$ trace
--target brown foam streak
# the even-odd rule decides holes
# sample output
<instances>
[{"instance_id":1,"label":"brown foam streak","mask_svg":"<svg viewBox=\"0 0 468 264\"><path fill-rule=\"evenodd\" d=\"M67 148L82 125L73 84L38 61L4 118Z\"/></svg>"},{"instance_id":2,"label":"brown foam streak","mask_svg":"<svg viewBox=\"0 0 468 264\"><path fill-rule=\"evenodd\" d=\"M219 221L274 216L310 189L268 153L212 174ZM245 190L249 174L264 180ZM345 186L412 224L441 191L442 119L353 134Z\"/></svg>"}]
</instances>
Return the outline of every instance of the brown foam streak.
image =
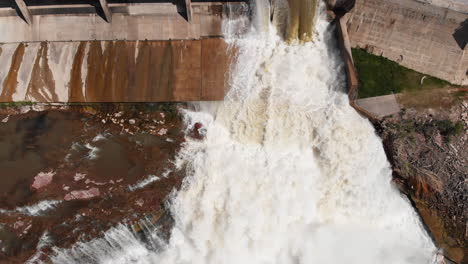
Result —
<instances>
[{"instance_id":1,"label":"brown foam streak","mask_svg":"<svg viewBox=\"0 0 468 264\"><path fill-rule=\"evenodd\" d=\"M103 57L101 45L99 41L91 41L88 56L87 62L88 71L86 79L86 87L85 100L88 102L95 102L99 101L99 90L103 89L104 83L104 69L105 63Z\"/></svg>"}]
</instances>

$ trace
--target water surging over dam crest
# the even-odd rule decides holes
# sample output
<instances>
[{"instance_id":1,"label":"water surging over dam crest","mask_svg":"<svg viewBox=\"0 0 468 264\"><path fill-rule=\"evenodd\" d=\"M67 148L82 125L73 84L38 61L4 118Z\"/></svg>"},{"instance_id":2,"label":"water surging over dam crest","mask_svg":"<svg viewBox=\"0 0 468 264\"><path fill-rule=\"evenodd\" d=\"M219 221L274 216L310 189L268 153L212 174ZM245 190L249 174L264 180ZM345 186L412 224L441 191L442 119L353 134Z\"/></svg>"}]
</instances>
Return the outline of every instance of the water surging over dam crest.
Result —
<instances>
[{"instance_id":1,"label":"water surging over dam crest","mask_svg":"<svg viewBox=\"0 0 468 264\"><path fill-rule=\"evenodd\" d=\"M314 42L288 44L280 35L274 25L259 12L267 3L258 1L252 27L244 36L226 39L238 52L237 63L231 67L230 91L223 102L205 102L196 104L193 111L186 111L185 117L188 128L198 121L206 131L204 140L187 139L176 160L177 167L185 169L187 174L182 188L171 198L170 209L175 221L169 241L164 242L159 238L157 228L150 228L151 246L142 242L124 225L107 232L103 238L87 243L78 244L72 250L58 250L53 260L57 263L93 262L98 263L191 263L196 264L283 263L428 264L433 258L435 248L409 203L390 185L391 171L380 141L370 123L359 115L349 105L345 90L344 69L340 59L330 24L320 15L315 26L317 37ZM232 32L238 21L225 22L225 30ZM287 2L277 1L277 5L287 6Z\"/></svg>"}]
</instances>

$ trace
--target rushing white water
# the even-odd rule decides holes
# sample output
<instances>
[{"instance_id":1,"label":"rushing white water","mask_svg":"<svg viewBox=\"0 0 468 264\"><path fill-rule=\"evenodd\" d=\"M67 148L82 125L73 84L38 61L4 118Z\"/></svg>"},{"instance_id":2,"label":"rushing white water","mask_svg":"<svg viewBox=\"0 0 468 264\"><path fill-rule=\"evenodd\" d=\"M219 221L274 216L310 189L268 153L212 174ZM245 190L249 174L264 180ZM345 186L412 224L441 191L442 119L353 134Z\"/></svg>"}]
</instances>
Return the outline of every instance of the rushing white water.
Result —
<instances>
[{"instance_id":1,"label":"rushing white water","mask_svg":"<svg viewBox=\"0 0 468 264\"><path fill-rule=\"evenodd\" d=\"M370 123L351 108L344 90L344 74L329 24L321 17L317 23L317 42L302 44L286 44L271 25L255 25L245 37L229 40L239 51L237 63L231 71L231 89L225 101L220 103L200 103L195 111L188 111L185 115L188 127L200 121L205 129L205 138L201 141L189 139L179 154L177 164L179 168L188 167L183 187L172 199L171 208L175 221L169 242L153 251L147 248L123 226L110 230L103 239L65 251L59 251L53 261L61 263L79 262L80 256L87 255L87 262L110 263L214 264L265 263L313 263L408 264L431 263L435 249L410 204L390 184L391 172L380 141ZM268 20L256 19L261 23Z\"/></svg>"}]
</instances>

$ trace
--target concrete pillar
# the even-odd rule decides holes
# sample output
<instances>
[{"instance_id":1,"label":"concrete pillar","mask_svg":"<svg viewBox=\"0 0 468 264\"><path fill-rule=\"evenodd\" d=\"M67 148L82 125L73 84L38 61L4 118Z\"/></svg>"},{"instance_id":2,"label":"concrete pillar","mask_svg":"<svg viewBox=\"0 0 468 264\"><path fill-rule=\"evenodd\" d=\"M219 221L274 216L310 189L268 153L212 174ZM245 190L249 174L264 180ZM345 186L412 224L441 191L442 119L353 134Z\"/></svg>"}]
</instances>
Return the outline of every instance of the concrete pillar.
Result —
<instances>
[{"instance_id":1,"label":"concrete pillar","mask_svg":"<svg viewBox=\"0 0 468 264\"><path fill-rule=\"evenodd\" d=\"M192 13L191 0L185 0L186 9L187 19L190 24L192 21Z\"/></svg>"},{"instance_id":2,"label":"concrete pillar","mask_svg":"<svg viewBox=\"0 0 468 264\"><path fill-rule=\"evenodd\" d=\"M32 23L32 18L27 6L26 5L23 0L15 0L16 3L21 13L21 14L29 25L33 24Z\"/></svg>"},{"instance_id":3,"label":"concrete pillar","mask_svg":"<svg viewBox=\"0 0 468 264\"><path fill-rule=\"evenodd\" d=\"M105 19L108 23L111 23L112 19L112 15L110 10L108 6L107 0L99 0L101 7L104 13Z\"/></svg>"}]
</instances>

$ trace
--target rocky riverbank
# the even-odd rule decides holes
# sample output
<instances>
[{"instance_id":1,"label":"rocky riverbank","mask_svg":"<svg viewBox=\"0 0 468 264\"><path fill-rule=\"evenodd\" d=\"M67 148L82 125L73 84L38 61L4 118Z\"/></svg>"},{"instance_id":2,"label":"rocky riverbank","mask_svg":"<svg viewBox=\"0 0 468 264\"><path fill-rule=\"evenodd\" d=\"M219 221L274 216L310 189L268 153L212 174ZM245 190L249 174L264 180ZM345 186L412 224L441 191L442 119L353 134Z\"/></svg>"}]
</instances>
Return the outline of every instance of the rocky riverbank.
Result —
<instances>
[{"instance_id":1,"label":"rocky riverbank","mask_svg":"<svg viewBox=\"0 0 468 264\"><path fill-rule=\"evenodd\" d=\"M142 219L151 217L151 222L168 227L170 220L164 213L164 203L167 195L180 184L184 174L176 170L172 162L185 137L185 131L179 111L183 104L107 104L43 106L37 105L5 107L0 109L0 169L2 180L0 191L0 263L22 263L28 260L46 260L55 247L66 248L78 241L86 241L98 237L105 231L121 223L130 225L137 231L142 228L137 223ZM199 136L195 130L194 136Z\"/></svg>"},{"instance_id":2,"label":"rocky riverbank","mask_svg":"<svg viewBox=\"0 0 468 264\"><path fill-rule=\"evenodd\" d=\"M466 100L455 103L450 107L437 109L408 109L399 114L388 117L375 124L378 131L383 140L385 150L394 170L394 182L399 189L408 196L417 210L437 246L442 249L442 254L450 261L457 263L468 263L468 225L468 212L466 208L468 201L467 195L468 191L467 177L468 173L468 104Z\"/></svg>"}]
</instances>

